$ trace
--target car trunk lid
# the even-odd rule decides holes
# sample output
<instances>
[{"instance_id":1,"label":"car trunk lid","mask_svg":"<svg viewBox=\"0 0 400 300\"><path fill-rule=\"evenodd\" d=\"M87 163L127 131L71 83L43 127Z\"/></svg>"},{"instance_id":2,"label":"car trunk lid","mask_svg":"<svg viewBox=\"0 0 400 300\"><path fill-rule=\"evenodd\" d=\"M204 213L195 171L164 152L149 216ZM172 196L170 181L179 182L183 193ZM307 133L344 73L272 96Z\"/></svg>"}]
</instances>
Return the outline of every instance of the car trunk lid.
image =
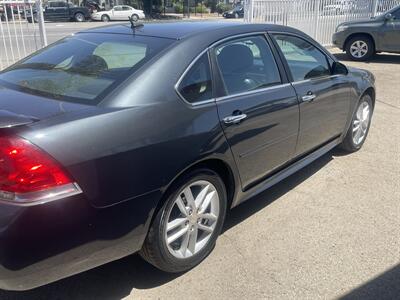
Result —
<instances>
[{"instance_id":1,"label":"car trunk lid","mask_svg":"<svg viewBox=\"0 0 400 300\"><path fill-rule=\"evenodd\" d=\"M30 124L36 122L69 112L80 110L88 108L88 105L65 102L40 96L33 95L8 88L0 85L0 128L7 128Z\"/></svg>"}]
</instances>

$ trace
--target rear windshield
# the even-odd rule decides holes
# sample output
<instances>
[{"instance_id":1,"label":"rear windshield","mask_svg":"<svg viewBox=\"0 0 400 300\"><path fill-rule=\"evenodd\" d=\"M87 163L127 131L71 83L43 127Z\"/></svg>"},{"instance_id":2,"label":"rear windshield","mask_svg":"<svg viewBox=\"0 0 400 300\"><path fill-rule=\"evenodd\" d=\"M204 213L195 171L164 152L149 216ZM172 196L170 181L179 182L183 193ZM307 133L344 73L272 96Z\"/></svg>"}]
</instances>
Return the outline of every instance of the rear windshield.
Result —
<instances>
[{"instance_id":1,"label":"rear windshield","mask_svg":"<svg viewBox=\"0 0 400 300\"><path fill-rule=\"evenodd\" d=\"M83 33L66 38L19 62L0 73L0 83L10 88L36 95L41 95L65 101L76 102L95 105L99 103L104 96L116 87L119 83L162 50L171 44L174 40L160 38L131 35L113 34Z\"/></svg>"}]
</instances>

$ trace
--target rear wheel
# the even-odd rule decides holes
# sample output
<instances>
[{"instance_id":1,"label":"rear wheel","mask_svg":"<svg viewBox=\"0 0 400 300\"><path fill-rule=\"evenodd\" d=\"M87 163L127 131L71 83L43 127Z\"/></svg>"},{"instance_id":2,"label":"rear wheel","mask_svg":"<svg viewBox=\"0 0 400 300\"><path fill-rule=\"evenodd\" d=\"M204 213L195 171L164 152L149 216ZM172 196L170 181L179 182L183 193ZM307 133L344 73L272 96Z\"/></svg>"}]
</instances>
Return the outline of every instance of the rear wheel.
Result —
<instances>
[{"instance_id":1,"label":"rear wheel","mask_svg":"<svg viewBox=\"0 0 400 300\"><path fill-rule=\"evenodd\" d=\"M350 152L354 152L359 150L362 146L365 141L369 131L373 109L371 95L364 95L359 102L356 110L354 114L352 119L351 124L345 137L340 147L344 150Z\"/></svg>"},{"instance_id":2,"label":"rear wheel","mask_svg":"<svg viewBox=\"0 0 400 300\"><path fill-rule=\"evenodd\" d=\"M370 58L375 53L375 49L374 44L371 38L367 36L357 36L353 37L347 42L346 47L346 53L350 59L357 61L364 61Z\"/></svg>"},{"instance_id":3,"label":"rear wheel","mask_svg":"<svg viewBox=\"0 0 400 300\"><path fill-rule=\"evenodd\" d=\"M158 212L151 226L140 254L147 261L163 271L170 272L180 272L187 271L201 262L212 250L223 225L226 209L226 191L223 182L217 174L207 169L200 169L187 174L176 183L169 194L164 204Z\"/></svg>"},{"instance_id":4,"label":"rear wheel","mask_svg":"<svg viewBox=\"0 0 400 300\"><path fill-rule=\"evenodd\" d=\"M78 13L75 14L74 18L76 22L81 22L85 21L85 17L84 14L78 12Z\"/></svg>"},{"instance_id":5,"label":"rear wheel","mask_svg":"<svg viewBox=\"0 0 400 300\"><path fill-rule=\"evenodd\" d=\"M109 16L107 15L102 15L101 18L102 21L105 22L109 22L110 20Z\"/></svg>"},{"instance_id":6,"label":"rear wheel","mask_svg":"<svg viewBox=\"0 0 400 300\"><path fill-rule=\"evenodd\" d=\"M135 14L134 13L131 17L132 21L137 22L139 20L139 16Z\"/></svg>"}]
</instances>

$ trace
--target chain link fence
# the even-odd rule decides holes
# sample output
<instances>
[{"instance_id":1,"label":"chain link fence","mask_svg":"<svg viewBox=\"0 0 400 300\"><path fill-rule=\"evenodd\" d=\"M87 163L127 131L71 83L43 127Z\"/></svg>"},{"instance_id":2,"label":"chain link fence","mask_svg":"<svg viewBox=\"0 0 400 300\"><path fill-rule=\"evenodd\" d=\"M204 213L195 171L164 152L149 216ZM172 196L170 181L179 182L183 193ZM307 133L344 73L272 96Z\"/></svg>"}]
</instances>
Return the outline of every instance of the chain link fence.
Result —
<instances>
[{"instance_id":1,"label":"chain link fence","mask_svg":"<svg viewBox=\"0 0 400 300\"><path fill-rule=\"evenodd\" d=\"M284 25L294 27L305 32L324 45L327 46L331 45L331 38L338 24L346 21L369 18L380 14L400 4L400 0L245 0L245 21L257 23L271 23Z\"/></svg>"}]
</instances>

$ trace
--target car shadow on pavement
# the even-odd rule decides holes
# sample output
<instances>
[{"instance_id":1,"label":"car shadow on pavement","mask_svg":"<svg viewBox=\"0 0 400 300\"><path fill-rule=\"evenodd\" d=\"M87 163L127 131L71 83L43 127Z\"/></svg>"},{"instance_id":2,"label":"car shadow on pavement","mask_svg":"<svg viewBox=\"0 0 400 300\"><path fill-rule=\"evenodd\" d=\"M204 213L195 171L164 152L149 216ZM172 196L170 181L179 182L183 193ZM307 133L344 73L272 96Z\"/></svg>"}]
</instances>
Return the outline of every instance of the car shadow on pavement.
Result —
<instances>
[{"instance_id":1,"label":"car shadow on pavement","mask_svg":"<svg viewBox=\"0 0 400 300\"><path fill-rule=\"evenodd\" d=\"M369 63L373 63L392 64L399 64L400 62L400 55L394 54L376 54L367 61L363 62L369 64ZM334 55L338 60L343 61L351 61L353 60L349 59L345 53L334 53Z\"/></svg>"},{"instance_id":2,"label":"car shadow on pavement","mask_svg":"<svg viewBox=\"0 0 400 300\"><path fill-rule=\"evenodd\" d=\"M227 217L223 231L224 232L237 225L249 217L270 204L284 195L316 173L331 161L333 160L334 156L342 155L343 151L335 149L324 155L309 165L258 195L229 211Z\"/></svg>"},{"instance_id":3,"label":"car shadow on pavement","mask_svg":"<svg viewBox=\"0 0 400 300\"><path fill-rule=\"evenodd\" d=\"M362 299L365 300L373 300L377 299L384 300L399 299L400 295L400 264L399 264L385 272L379 276L367 282L353 290L347 294L339 298L341 300Z\"/></svg>"},{"instance_id":4,"label":"car shadow on pavement","mask_svg":"<svg viewBox=\"0 0 400 300\"><path fill-rule=\"evenodd\" d=\"M94 299L107 299L114 300L123 298L129 295L135 296L134 289L148 289L163 285L182 275L182 273L174 274L164 273L141 259L138 255L132 255L71 277L29 291L19 292L0 291L0 300L22 300L26 299L33 300L51 299L62 300L71 299L78 300L83 299L87 300ZM291 176L250 200L243 203L229 212L224 227L223 232L239 224L244 220L270 204L316 173L331 161L338 155L342 155L339 150L333 150Z\"/></svg>"}]
</instances>

